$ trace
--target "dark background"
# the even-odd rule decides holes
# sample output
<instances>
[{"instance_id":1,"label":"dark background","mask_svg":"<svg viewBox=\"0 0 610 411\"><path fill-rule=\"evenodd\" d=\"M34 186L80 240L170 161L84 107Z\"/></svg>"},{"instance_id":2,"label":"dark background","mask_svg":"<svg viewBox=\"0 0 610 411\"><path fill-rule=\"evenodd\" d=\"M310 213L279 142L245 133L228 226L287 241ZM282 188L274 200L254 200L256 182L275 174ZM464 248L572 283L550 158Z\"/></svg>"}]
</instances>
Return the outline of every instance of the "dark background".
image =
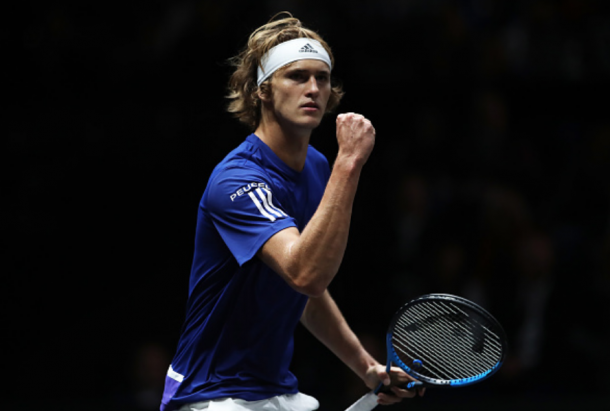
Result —
<instances>
[{"instance_id":1,"label":"dark background","mask_svg":"<svg viewBox=\"0 0 610 411\"><path fill-rule=\"evenodd\" d=\"M456 293L480 302L503 323L511 341L511 355L498 374L485 383L459 390L429 390L425 397L390 409L608 409L608 337L610 285L610 82L610 17L608 2L600 0L543 0L261 1L160 0L117 4L78 2L21 2L19 8L6 13L3 131L0 146L2 205L3 349L4 405L26 409L157 410L163 378L176 344L184 312L198 202L213 166L249 132L225 112L225 87L230 71L226 61L245 45L248 35L278 11L288 10L331 43L337 63L333 73L347 92L338 112L358 111L372 120L377 130L377 144L359 185L347 255L331 290L351 325L369 349L384 361L383 335L390 315L406 300L428 292ZM343 409L367 390L326 349L298 328L294 367L303 391L319 397L323 410ZM313 135L312 144L333 160L337 150L332 114Z\"/></svg>"}]
</instances>

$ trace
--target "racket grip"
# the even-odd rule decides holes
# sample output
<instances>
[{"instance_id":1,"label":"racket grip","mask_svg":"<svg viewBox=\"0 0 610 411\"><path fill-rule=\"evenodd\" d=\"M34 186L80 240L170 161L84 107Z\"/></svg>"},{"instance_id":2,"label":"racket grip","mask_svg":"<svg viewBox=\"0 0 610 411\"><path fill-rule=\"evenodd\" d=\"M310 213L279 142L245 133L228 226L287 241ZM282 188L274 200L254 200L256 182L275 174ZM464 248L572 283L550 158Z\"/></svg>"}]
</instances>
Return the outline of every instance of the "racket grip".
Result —
<instances>
[{"instance_id":1,"label":"racket grip","mask_svg":"<svg viewBox=\"0 0 610 411\"><path fill-rule=\"evenodd\" d=\"M425 387L424 383L417 381L413 381L408 383L401 386L399 387L408 390L416 390L419 388L423 388ZM377 388L376 392L392 393L391 388L390 386L386 386L380 385L381 386Z\"/></svg>"},{"instance_id":2,"label":"racket grip","mask_svg":"<svg viewBox=\"0 0 610 411\"><path fill-rule=\"evenodd\" d=\"M415 390L419 388L423 388L424 386L423 382L415 381L413 382L409 382L408 384L404 385L404 388L408 390Z\"/></svg>"},{"instance_id":3,"label":"racket grip","mask_svg":"<svg viewBox=\"0 0 610 411\"><path fill-rule=\"evenodd\" d=\"M373 390L363 396L349 407L345 411L370 411L374 409L377 405L377 396Z\"/></svg>"}]
</instances>

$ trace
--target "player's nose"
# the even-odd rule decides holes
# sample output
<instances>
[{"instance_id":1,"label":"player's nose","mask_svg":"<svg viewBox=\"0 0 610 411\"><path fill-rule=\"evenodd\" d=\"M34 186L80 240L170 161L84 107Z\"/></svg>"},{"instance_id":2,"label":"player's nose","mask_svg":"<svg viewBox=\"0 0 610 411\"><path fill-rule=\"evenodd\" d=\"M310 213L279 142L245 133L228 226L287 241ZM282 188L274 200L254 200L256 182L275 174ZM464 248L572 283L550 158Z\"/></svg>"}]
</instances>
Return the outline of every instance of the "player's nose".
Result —
<instances>
[{"instance_id":1,"label":"player's nose","mask_svg":"<svg viewBox=\"0 0 610 411\"><path fill-rule=\"evenodd\" d=\"M316 76L311 76L308 81L307 86L307 90L308 94L317 94L319 91L318 83L316 78L314 77Z\"/></svg>"}]
</instances>

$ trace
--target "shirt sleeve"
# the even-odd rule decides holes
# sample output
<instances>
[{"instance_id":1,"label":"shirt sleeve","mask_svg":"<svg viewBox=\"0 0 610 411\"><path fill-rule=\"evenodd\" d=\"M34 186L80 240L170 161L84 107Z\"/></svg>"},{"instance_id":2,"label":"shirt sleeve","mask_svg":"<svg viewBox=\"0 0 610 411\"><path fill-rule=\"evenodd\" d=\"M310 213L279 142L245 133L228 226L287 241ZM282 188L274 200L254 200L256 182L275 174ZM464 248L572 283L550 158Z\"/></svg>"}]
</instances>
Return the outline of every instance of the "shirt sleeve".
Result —
<instances>
[{"instance_id":1,"label":"shirt sleeve","mask_svg":"<svg viewBox=\"0 0 610 411\"><path fill-rule=\"evenodd\" d=\"M296 221L284 211L280 202L273 194L272 186L265 174L257 170L234 168L221 171L217 176L210 181L203 200L203 205L212 218L213 224L240 266L251 259L270 237L282 230L289 227L297 226Z\"/></svg>"}]
</instances>

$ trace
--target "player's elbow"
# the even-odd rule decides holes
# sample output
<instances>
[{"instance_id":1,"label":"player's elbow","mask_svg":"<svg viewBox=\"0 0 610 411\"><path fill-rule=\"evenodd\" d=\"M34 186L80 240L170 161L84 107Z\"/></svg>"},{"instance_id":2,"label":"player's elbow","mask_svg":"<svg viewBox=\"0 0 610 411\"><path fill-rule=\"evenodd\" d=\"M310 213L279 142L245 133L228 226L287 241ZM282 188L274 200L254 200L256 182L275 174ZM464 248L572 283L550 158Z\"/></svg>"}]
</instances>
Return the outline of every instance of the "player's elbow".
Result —
<instances>
[{"instance_id":1,"label":"player's elbow","mask_svg":"<svg viewBox=\"0 0 610 411\"><path fill-rule=\"evenodd\" d=\"M321 284L311 283L306 284L295 284L295 289L299 292L309 297L317 298L323 295L327 287Z\"/></svg>"},{"instance_id":2,"label":"player's elbow","mask_svg":"<svg viewBox=\"0 0 610 411\"><path fill-rule=\"evenodd\" d=\"M302 258L302 254L297 254L294 258L288 259L282 270L284 277L295 290L310 297L321 297L338 271L338 267L335 267L328 264L322 263L317 259L311 258Z\"/></svg>"},{"instance_id":3,"label":"player's elbow","mask_svg":"<svg viewBox=\"0 0 610 411\"><path fill-rule=\"evenodd\" d=\"M319 297L323 295L329 284L328 278L332 278L332 275L322 273L308 272L295 276L292 282L292 285L297 291L310 297Z\"/></svg>"}]
</instances>

